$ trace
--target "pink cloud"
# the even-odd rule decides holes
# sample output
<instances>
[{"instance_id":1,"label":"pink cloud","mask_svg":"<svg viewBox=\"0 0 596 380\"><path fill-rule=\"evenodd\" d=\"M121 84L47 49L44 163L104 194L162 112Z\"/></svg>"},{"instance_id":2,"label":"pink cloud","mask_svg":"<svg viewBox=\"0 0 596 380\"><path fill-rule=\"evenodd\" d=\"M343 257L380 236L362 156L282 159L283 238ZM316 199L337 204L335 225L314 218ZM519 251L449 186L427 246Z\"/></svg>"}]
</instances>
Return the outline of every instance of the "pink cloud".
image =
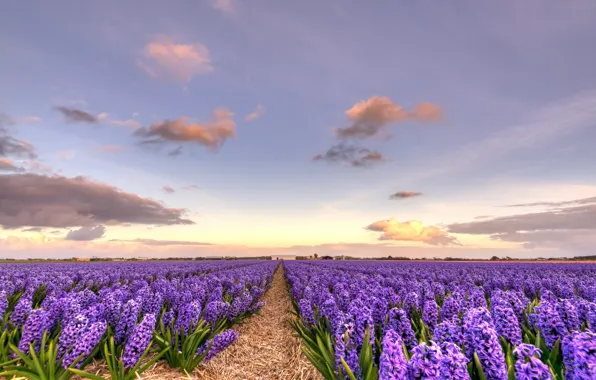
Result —
<instances>
[{"instance_id":1,"label":"pink cloud","mask_svg":"<svg viewBox=\"0 0 596 380\"><path fill-rule=\"evenodd\" d=\"M199 43L189 44L178 44L166 37L159 37L145 46L143 53L143 57L136 62L150 77L171 79L183 83L188 83L194 76L211 72L214 68L211 64L210 52L205 46Z\"/></svg>"},{"instance_id":2,"label":"pink cloud","mask_svg":"<svg viewBox=\"0 0 596 380\"><path fill-rule=\"evenodd\" d=\"M260 104L259 104L254 112L253 112L249 114L245 117L245 121L250 121L255 120L262 116L264 113L264 107Z\"/></svg>"}]
</instances>

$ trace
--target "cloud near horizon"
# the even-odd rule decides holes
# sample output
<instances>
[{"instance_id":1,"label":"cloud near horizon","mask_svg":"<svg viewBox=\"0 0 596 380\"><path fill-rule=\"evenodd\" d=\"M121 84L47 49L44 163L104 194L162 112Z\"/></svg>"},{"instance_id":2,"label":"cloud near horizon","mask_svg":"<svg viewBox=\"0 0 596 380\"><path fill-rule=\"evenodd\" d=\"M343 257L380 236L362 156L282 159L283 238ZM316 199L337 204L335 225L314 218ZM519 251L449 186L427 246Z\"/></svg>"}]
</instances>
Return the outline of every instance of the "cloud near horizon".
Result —
<instances>
[{"instance_id":1,"label":"cloud near horizon","mask_svg":"<svg viewBox=\"0 0 596 380\"><path fill-rule=\"evenodd\" d=\"M189 241L167 240L161 240L141 238L135 239L111 239L110 242L132 243L136 243L149 246L209 246L213 245L212 243L202 242Z\"/></svg>"},{"instance_id":2,"label":"cloud near horizon","mask_svg":"<svg viewBox=\"0 0 596 380\"><path fill-rule=\"evenodd\" d=\"M560 248L564 246L565 241L573 242L577 247L583 240L586 248L591 245L595 239L591 238L596 235L596 197L591 197L561 202L541 202L525 204L511 205L515 207L546 206L551 208L544 211L485 219L464 223L451 224L447 226L449 232L476 235L489 235L491 239L512 242L522 242L526 248L553 246Z\"/></svg>"},{"instance_id":3,"label":"cloud near horizon","mask_svg":"<svg viewBox=\"0 0 596 380\"><path fill-rule=\"evenodd\" d=\"M211 120L201 124L196 122L191 122L188 117L181 117L175 120L167 120L153 123L147 128L143 127L136 130L134 135L144 139L142 143L148 144L157 143L174 142L197 143L214 150L222 146L227 139L236 136L235 126L237 125L233 119L234 113L223 107L213 109Z\"/></svg>"},{"instance_id":4,"label":"cloud near horizon","mask_svg":"<svg viewBox=\"0 0 596 380\"><path fill-rule=\"evenodd\" d=\"M94 181L84 177L69 178L57 175L49 176L28 173L3 175L0 184L0 226L9 229L28 227L52 227L57 228L93 226L99 224L119 224L123 223L156 225L195 224L191 220L183 218L188 210L177 208L169 208L157 201L124 191L114 186Z\"/></svg>"},{"instance_id":5,"label":"cloud near horizon","mask_svg":"<svg viewBox=\"0 0 596 380\"><path fill-rule=\"evenodd\" d=\"M443 246L450 245L461 245L456 238L448 235L446 231L442 230L435 226L425 226L419 221L415 221L400 222L393 218L391 219L378 221L371 224L364 229L375 232L383 232L378 240L411 241L416 241L431 245L439 245Z\"/></svg>"},{"instance_id":6,"label":"cloud near horizon","mask_svg":"<svg viewBox=\"0 0 596 380\"><path fill-rule=\"evenodd\" d=\"M84 226L76 230L70 230L64 240L81 241L90 241L101 238L105 234L106 228L102 225L95 226Z\"/></svg>"},{"instance_id":7,"label":"cloud near horizon","mask_svg":"<svg viewBox=\"0 0 596 380\"><path fill-rule=\"evenodd\" d=\"M399 191L389 196L389 199L394 200L410 198L420 196L423 194L421 192L403 191Z\"/></svg>"},{"instance_id":8,"label":"cloud near horizon","mask_svg":"<svg viewBox=\"0 0 596 380\"><path fill-rule=\"evenodd\" d=\"M213 71L209 50L203 45L199 43L189 44L178 44L166 37L158 37L144 47L142 56L137 62L140 68L153 78L162 78L186 84L195 76L208 73Z\"/></svg>"},{"instance_id":9,"label":"cloud near horizon","mask_svg":"<svg viewBox=\"0 0 596 380\"><path fill-rule=\"evenodd\" d=\"M24 171L24 168L15 165L13 161L9 159L5 158L0 158L0 173L1 171L12 172L20 172Z\"/></svg>"}]
</instances>

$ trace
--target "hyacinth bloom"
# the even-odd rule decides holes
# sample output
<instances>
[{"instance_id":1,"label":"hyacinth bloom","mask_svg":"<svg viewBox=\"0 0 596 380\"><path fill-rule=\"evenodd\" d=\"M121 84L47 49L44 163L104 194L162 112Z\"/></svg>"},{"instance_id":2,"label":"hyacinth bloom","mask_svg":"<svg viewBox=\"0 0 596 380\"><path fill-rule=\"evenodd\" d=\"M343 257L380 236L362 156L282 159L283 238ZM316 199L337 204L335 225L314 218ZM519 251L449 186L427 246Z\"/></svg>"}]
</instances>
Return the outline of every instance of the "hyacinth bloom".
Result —
<instances>
[{"instance_id":1,"label":"hyacinth bloom","mask_svg":"<svg viewBox=\"0 0 596 380\"><path fill-rule=\"evenodd\" d=\"M453 296L446 297L440 312L441 321L453 320L459 318L459 314L461 306L458 300Z\"/></svg>"},{"instance_id":2,"label":"hyacinth bloom","mask_svg":"<svg viewBox=\"0 0 596 380\"><path fill-rule=\"evenodd\" d=\"M557 340L565 337L568 333L566 326L555 309L556 305L551 302L544 302L534 308L534 313L530 315L534 325L538 328L546 343L549 349L553 347Z\"/></svg>"},{"instance_id":3,"label":"hyacinth bloom","mask_svg":"<svg viewBox=\"0 0 596 380\"><path fill-rule=\"evenodd\" d=\"M386 328L390 328L397 332L405 343L408 349L412 349L416 346L417 342L410 320L407 316L405 310L398 308L392 308L388 314L388 320Z\"/></svg>"},{"instance_id":4,"label":"hyacinth bloom","mask_svg":"<svg viewBox=\"0 0 596 380\"><path fill-rule=\"evenodd\" d=\"M88 330L82 334L79 340L78 339L73 348L65 357L61 365L65 368L69 367L80 355L83 355L80 361L74 366L79 368L81 364L91 353L100 342L107 329L107 326L105 322L96 322L91 324Z\"/></svg>"},{"instance_id":5,"label":"hyacinth bloom","mask_svg":"<svg viewBox=\"0 0 596 380\"><path fill-rule=\"evenodd\" d=\"M437 303L434 299L426 299L423 306L422 317L423 322L432 330L434 329L437 323L438 319L439 311Z\"/></svg>"},{"instance_id":6,"label":"hyacinth bloom","mask_svg":"<svg viewBox=\"0 0 596 380\"><path fill-rule=\"evenodd\" d=\"M556 306L556 310L563 323L568 331L570 332L579 330L580 326L580 322L576 308L570 300L566 299L559 302Z\"/></svg>"},{"instance_id":7,"label":"hyacinth bloom","mask_svg":"<svg viewBox=\"0 0 596 380\"><path fill-rule=\"evenodd\" d=\"M16 327L22 326L25 322L28 316L32 310L32 301L31 297L27 295L23 295L19 300L10 316L10 320L12 324Z\"/></svg>"},{"instance_id":8,"label":"hyacinth bloom","mask_svg":"<svg viewBox=\"0 0 596 380\"><path fill-rule=\"evenodd\" d=\"M453 343L449 342L445 342L441 346L442 357L440 363L440 378L446 380L465 380L470 379L467 367L468 360L461 350L460 347Z\"/></svg>"},{"instance_id":9,"label":"hyacinth bloom","mask_svg":"<svg viewBox=\"0 0 596 380\"><path fill-rule=\"evenodd\" d=\"M563 355L566 372L566 379L576 380L591 379L596 378L596 333L589 331L584 332L575 332L570 336L566 336L563 342Z\"/></svg>"},{"instance_id":10,"label":"hyacinth bloom","mask_svg":"<svg viewBox=\"0 0 596 380\"><path fill-rule=\"evenodd\" d=\"M140 312L141 306L137 301L130 299L132 300L127 301L120 316L118 323L115 328L115 333L114 335L116 344L122 344L135 326Z\"/></svg>"},{"instance_id":11,"label":"hyacinth bloom","mask_svg":"<svg viewBox=\"0 0 596 380\"><path fill-rule=\"evenodd\" d=\"M313 310L311 302L306 298L302 298L299 302L299 307L300 313L304 322L307 327L314 326L315 322L314 310Z\"/></svg>"},{"instance_id":12,"label":"hyacinth bloom","mask_svg":"<svg viewBox=\"0 0 596 380\"><path fill-rule=\"evenodd\" d=\"M380 357L379 372L379 380L406 380L407 366L402 344L402 340L399 334L390 328L385 334L382 341L382 352Z\"/></svg>"},{"instance_id":13,"label":"hyacinth bloom","mask_svg":"<svg viewBox=\"0 0 596 380\"><path fill-rule=\"evenodd\" d=\"M58 342L58 353L60 357L69 351L68 350L72 348L78 340L80 336L86 329L89 323L88 319L82 314L79 314L72 318L69 322L63 329Z\"/></svg>"},{"instance_id":14,"label":"hyacinth bloom","mask_svg":"<svg viewBox=\"0 0 596 380\"><path fill-rule=\"evenodd\" d=\"M6 291L2 290L1 292L0 290L0 318L1 320L8 307L8 302L7 295Z\"/></svg>"},{"instance_id":15,"label":"hyacinth bloom","mask_svg":"<svg viewBox=\"0 0 596 380\"><path fill-rule=\"evenodd\" d=\"M42 309L36 309L31 312L26 321L23 328L23 332L18 346L19 350L27 354L30 352L30 344L35 343L36 350L38 350L45 330L47 330L49 323L48 315L46 311Z\"/></svg>"},{"instance_id":16,"label":"hyacinth bloom","mask_svg":"<svg viewBox=\"0 0 596 380\"><path fill-rule=\"evenodd\" d=\"M484 320L480 320L464 328L468 338L466 341L466 353L472 355L475 353L478 357L487 380L494 379L507 379L507 370L505 364L505 357L496 331L493 326Z\"/></svg>"},{"instance_id":17,"label":"hyacinth bloom","mask_svg":"<svg viewBox=\"0 0 596 380\"><path fill-rule=\"evenodd\" d=\"M412 318L413 314L412 315L412 310L414 310L418 311L420 307L419 302L419 297L417 293L411 292L406 295L403 308L408 316L408 318Z\"/></svg>"},{"instance_id":18,"label":"hyacinth bloom","mask_svg":"<svg viewBox=\"0 0 596 380\"><path fill-rule=\"evenodd\" d=\"M143 319L134 329L134 330L127 340L125 348L121 358L125 368L129 369L134 367L151 342L154 328L156 323L156 318L154 314L148 314L143 317Z\"/></svg>"},{"instance_id":19,"label":"hyacinth bloom","mask_svg":"<svg viewBox=\"0 0 596 380\"><path fill-rule=\"evenodd\" d=\"M205 309L204 315L204 319L213 326L214 326L218 319L226 317L230 306L227 302L219 301L213 301L208 303Z\"/></svg>"},{"instance_id":20,"label":"hyacinth bloom","mask_svg":"<svg viewBox=\"0 0 596 380\"><path fill-rule=\"evenodd\" d=\"M443 356L440 346L431 341L429 345L422 343L415 347L412 351L411 357L407 364L408 379L439 379L441 363Z\"/></svg>"},{"instance_id":21,"label":"hyacinth bloom","mask_svg":"<svg viewBox=\"0 0 596 380\"><path fill-rule=\"evenodd\" d=\"M514 353L517 357L515 364L515 371L516 379L525 380L548 380L553 379L548 367L540 360L541 350L530 344L520 344L514 349Z\"/></svg>"},{"instance_id":22,"label":"hyacinth bloom","mask_svg":"<svg viewBox=\"0 0 596 380\"><path fill-rule=\"evenodd\" d=\"M447 320L440 323L436 326L433 332L433 340L438 343L449 342L459 345L463 345L464 341L464 337L462 327L451 321Z\"/></svg>"},{"instance_id":23,"label":"hyacinth bloom","mask_svg":"<svg viewBox=\"0 0 596 380\"><path fill-rule=\"evenodd\" d=\"M238 333L231 329L229 329L217 335L211 340L207 341L205 345L207 348L212 341L213 343L208 353L205 357L204 361L207 362L220 353L233 343L235 342L238 337Z\"/></svg>"},{"instance_id":24,"label":"hyacinth bloom","mask_svg":"<svg viewBox=\"0 0 596 380\"><path fill-rule=\"evenodd\" d=\"M502 336L513 345L519 345L522 341L522 336L520 324L512 308L504 306L496 306L494 309L494 317L496 330L499 336Z\"/></svg>"}]
</instances>

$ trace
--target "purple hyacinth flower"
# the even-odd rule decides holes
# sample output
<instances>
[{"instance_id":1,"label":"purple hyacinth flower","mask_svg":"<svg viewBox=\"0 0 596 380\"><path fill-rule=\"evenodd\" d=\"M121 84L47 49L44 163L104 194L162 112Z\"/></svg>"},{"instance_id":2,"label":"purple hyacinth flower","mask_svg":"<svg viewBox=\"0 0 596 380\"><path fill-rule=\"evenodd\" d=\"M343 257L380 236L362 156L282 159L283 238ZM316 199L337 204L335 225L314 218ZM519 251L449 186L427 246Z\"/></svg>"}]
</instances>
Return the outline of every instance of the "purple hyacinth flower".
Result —
<instances>
[{"instance_id":1,"label":"purple hyacinth flower","mask_svg":"<svg viewBox=\"0 0 596 380\"><path fill-rule=\"evenodd\" d=\"M299 302L299 308L302 319L307 327L311 327L315 324L315 320L314 311L311 303L308 299L304 298L302 298Z\"/></svg>"},{"instance_id":2,"label":"purple hyacinth flower","mask_svg":"<svg viewBox=\"0 0 596 380\"><path fill-rule=\"evenodd\" d=\"M596 333L589 331L585 332L574 332L571 336L567 336L563 342L563 356L566 369L566 378L573 380L596 379Z\"/></svg>"},{"instance_id":3,"label":"purple hyacinth flower","mask_svg":"<svg viewBox=\"0 0 596 380\"><path fill-rule=\"evenodd\" d=\"M31 311L24 325L21 339L18 346L19 350L27 354L30 352L30 344L35 343L36 351L39 349L44 332L47 330L49 323L48 315L46 311L42 309L36 309Z\"/></svg>"},{"instance_id":4,"label":"purple hyacinth flower","mask_svg":"<svg viewBox=\"0 0 596 380\"><path fill-rule=\"evenodd\" d=\"M515 365L515 371L516 379L525 380L551 380L552 376L547 365L546 365L540 360L541 350L530 344L520 344L513 351L517 358Z\"/></svg>"},{"instance_id":5,"label":"purple hyacinth flower","mask_svg":"<svg viewBox=\"0 0 596 380\"><path fill-rule=\"evenodd\" d=\"M462 327L455 323L449 320L447 320L438 324L435 328L433 332L433 340L438 343L449 342L459 345L463 345L464 341L464 337Z\"/></svg>"},{"instance_id":6,"label":"purple hyacinth flower","mask_svg":"<svg viewBox=\"0 0 596 380\"><path fill-rule=\"evenodd\" d=\"M522 341L521 328L517 318L512 308L505 306L496 306L494 309L494 317L496 330L499 336L502 336L514 346L519 345Z\"/></svg>"},{"instance_id":7,"label":"purple hyacinth flower","mask_svg":"<svg viewBox=\"0 0 596 380\"><path fill-rule=\"evenodd\" d=\"M459 346L450 342L446 342L441 345L442 358L440 364L440 378L443 380L469 380L470 378L467 368L468 361L466 357L462 352Z\"/></svg>"},{"instance_id":8,"label":"purple hyacinth flower","mask_svg":"<svg viewBox=\"0 0 596 380\"><path fill-rule=\"evenodd\" d=\"M73 348L65 357L61 365L65 368L69 367L78 357L82 355L81 360L74 366L79 369L82 363L92 352L100 342L107 329L106 322L101 321L93 323L86 332L83 333L80 338L75 344Z\"/></svg>"},{"instance_id":9,"label":"purple hyacinth flower","mask_svg":"<svg viewBox=\"0 0 596 380\"><path fill-rule=\"evenodd\" d=\"M223 351L229 346L237 340L238 334L235 330L229 329L215 336L213 339L206 342L204 346L208 347L212 340L213 343L208 353L205 357L204 361L207 362Z\"/></svg>"},{"instance_id":10,"label":"purple hyacinth flower","mask_svg":"<svg viewBox=\"0 0 596 380\"><path fill-rule=\"evenodd\" d=\"M0 290L0 319L2 319L6 310L7 309L9 304L8 302L7 295L6 291L2 290L1 292Z\"/></svg>"},{"instance_id":11,"label":"purple hyacinth flower","mask_svg":"<svg viewBox=\"0 0 596 380\"><path fill-rule=\"evenodd\" d=\"M230 305L229 303L221 301L213 301L208 303L205 309L204 316L205 321L211 324L212 328L220 318L226 318Z\"/></svg>"},{"instance_id":12,"label":"purple hyacinth flower","mask_svg":"<svg viewBox=\"0 0 596 380\"><path fill-rule=\"evenodd\" d=\"M407 367L406 362L406 358L403 349L402 340L399 334L390 328L385 334L382 341L382 352L380 357L379 372L379 380L406 380Z\"/></svg>"},{"instance_id":13,"label":"purple hyacinth flower","mask_svg":"<svg viewBox=\"0 0 596 380\"><path fill-rule=\"evenodd\" d=\"M140 312L141 306L137 301L132 299L127 301L119 318L118 323L115 328L114 338L116 344L121 344L125 341L127 336L131 333L135 326Z\"/></svg>"},{"instance_id":14,"label":"purple hyacinth flower","mask_svg":"<svg viewBox=\"0 0 596 380\"><path fill-rule=\"evenodd\" d=\"M441 321L452 320L459 318L459 314L461 307L460 303L456 297L452 296L446 297L442 307L440 311Z\"/></svg>"},{"instance_id":15,"label":"purple hyacinth flower","mask_svg":"<svg viewBox=\"0 0 596 380\"><path fill-rule=\"evenodd\" d=\"M133 368L137 363L146 349L150 345L154 328L156 323L156 318L154 314L146 314L140 324L135 326L133 333L129 337L126 343L126 346L122 355L122 362L124 363L124 367L128 369Z\"/></svg>"},{"instance_id":16,"label":"purple hyacinth flower","mask_svg":"<svg viewBox=\"0 0 596 380\"><path fill-rule=\"evenodd\" d=\"M505 365L505 357L496 331L492 325L485 321L481 321L469 327L469 337L466 341L466 353L472 354L476 353L478 357L487 380L496 380L507 379L507 369ZM466 335L468 332L466 329Z\"/></svg>"},{"instance_id":17,"label":"purple hyacinth flower","mask_svg":"<svg viewBox=\"0 0 596 380\"><path fill-rule=\"evenodd\" d=\"M390 328L397 332L405 343L408 349L413 349L418 343L415 336L410 320L407 315L404 309L392 308L388 314L388 320L386 328Z\"/></svg>"},{"instance_id":18,"label":"purple hyacinth flower","mask_svg":"<svg viewBox=\"0 0 596 380\"><path fill-rule=\"evenodd\" d=\"M431 341L430 344L422 343L415 347L412 351L411 357L407 364L408 379L440 379L440 369L443 356L440 346Z\"/></svg>"},{"instance_id":19,"label":"purple hyacinth flower","mask_svg":"<svg viewBox=\"0 0 596 380\"><path fill-rule=\"evenodd\" d=\"M422 320L430 330L434 329L438 321L438 317L439 311L437 303L434 299L427 299L424 303L422 313Z\"/></svg>"},{"instance_id":20,"label":"purple hyacinth flower","mask_svg":"<svg viewBox=\"0 0 596 380\"><path fill-rule=\"evenodd\" d=\"M531 319L542 335L548 348L552 349L557 340L565 337L568 333L566 326L555 309L557 305L549 302L543 302L534 308L534 313L530 315Z\"/></svg>"},{"instance_id":21,"label":"purple hyacinth flower","mask_svg":"<svg viewBox=\"0 0 596 380\"><path fill-rule=\"evenodd\" d=\"M563 323L569 332L576 331L580 329L580 323L576 308L570 300L566 299L559 302L556 306L556 310Z\"/></svg>"},{"instance_id":22,"label":"purple hyacinth flower","mask_svg":"<svg viewBox=\"0 0 596 380\"><path fill-rule=\"evenodd\" d=\"M23 295L19 300L10 316L10 320L15 327L21 327L25 322L28 316L32 310L32 298L27 295Z\"/></svg>"},{"instance_id":23,"label":"purple hyacinth flower","mask_svg":"<svg viewBox=\"0 0 596 380\"><path fill-rule=\"evenodd\" d=\"M60 357L66 353L75 345L78 340L80 336L86 329L89 323L88 319L82 314L78 314L68 321L68 322L62 331L58 343L58 356Z\"/></svg>"}]
</instances>

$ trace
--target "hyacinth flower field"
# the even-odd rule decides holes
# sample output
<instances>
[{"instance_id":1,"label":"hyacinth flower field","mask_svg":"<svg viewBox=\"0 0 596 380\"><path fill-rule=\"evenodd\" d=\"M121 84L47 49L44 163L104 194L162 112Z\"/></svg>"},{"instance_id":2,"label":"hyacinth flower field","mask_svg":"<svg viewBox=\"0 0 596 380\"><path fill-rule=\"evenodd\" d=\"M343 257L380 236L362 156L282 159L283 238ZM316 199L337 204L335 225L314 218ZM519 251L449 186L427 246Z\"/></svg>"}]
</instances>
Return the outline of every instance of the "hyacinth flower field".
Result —
<instances>
[{"instance_id":1,"label":"hyacinth flower field","mask_svg":"<svg viewBox=\"0 0 596 380\"><path fill-rule=\"evenodd\" d=\"M219 261L199 262L75 263L47 264L10 264L0 266L0 376L9 379L172 379L176 378L244 379L596 379L596 264L388 262L384 261L283 261Z\"/></svg>"},{"instance_id":2,"label":"hyacinth flower field","mask_svg":"<svg viewBox=\"0 0 596 380\"><path fill-rule=\"evenodd\" d=\"M184 373L190 373L199 365L210 361L235 341L239 334L230 328L257 311L264 305L259 299L270 287L277 263L258 261L214 261L216 262L47 264L17 264L0 266L0 317L2 331L0 338L0 376L11 378L62 380L77 376L95 379L105 378L85 371L91 362L101 360L106 364L111 379L135 379L159 360Z\"/></svg>"},{"instance_id":3,"label":"hyacinth flower field","mask_svg":"<svg viewBox=\"0 0 596 380\"><path fill-rule=\"evenodd\" d=\"M584 264L534 264L339 262L288 262L285 273L298 320L292 324L305 343L305 352L324 379L596 379L596 266Z\"/></svg>"}]
</instances>

